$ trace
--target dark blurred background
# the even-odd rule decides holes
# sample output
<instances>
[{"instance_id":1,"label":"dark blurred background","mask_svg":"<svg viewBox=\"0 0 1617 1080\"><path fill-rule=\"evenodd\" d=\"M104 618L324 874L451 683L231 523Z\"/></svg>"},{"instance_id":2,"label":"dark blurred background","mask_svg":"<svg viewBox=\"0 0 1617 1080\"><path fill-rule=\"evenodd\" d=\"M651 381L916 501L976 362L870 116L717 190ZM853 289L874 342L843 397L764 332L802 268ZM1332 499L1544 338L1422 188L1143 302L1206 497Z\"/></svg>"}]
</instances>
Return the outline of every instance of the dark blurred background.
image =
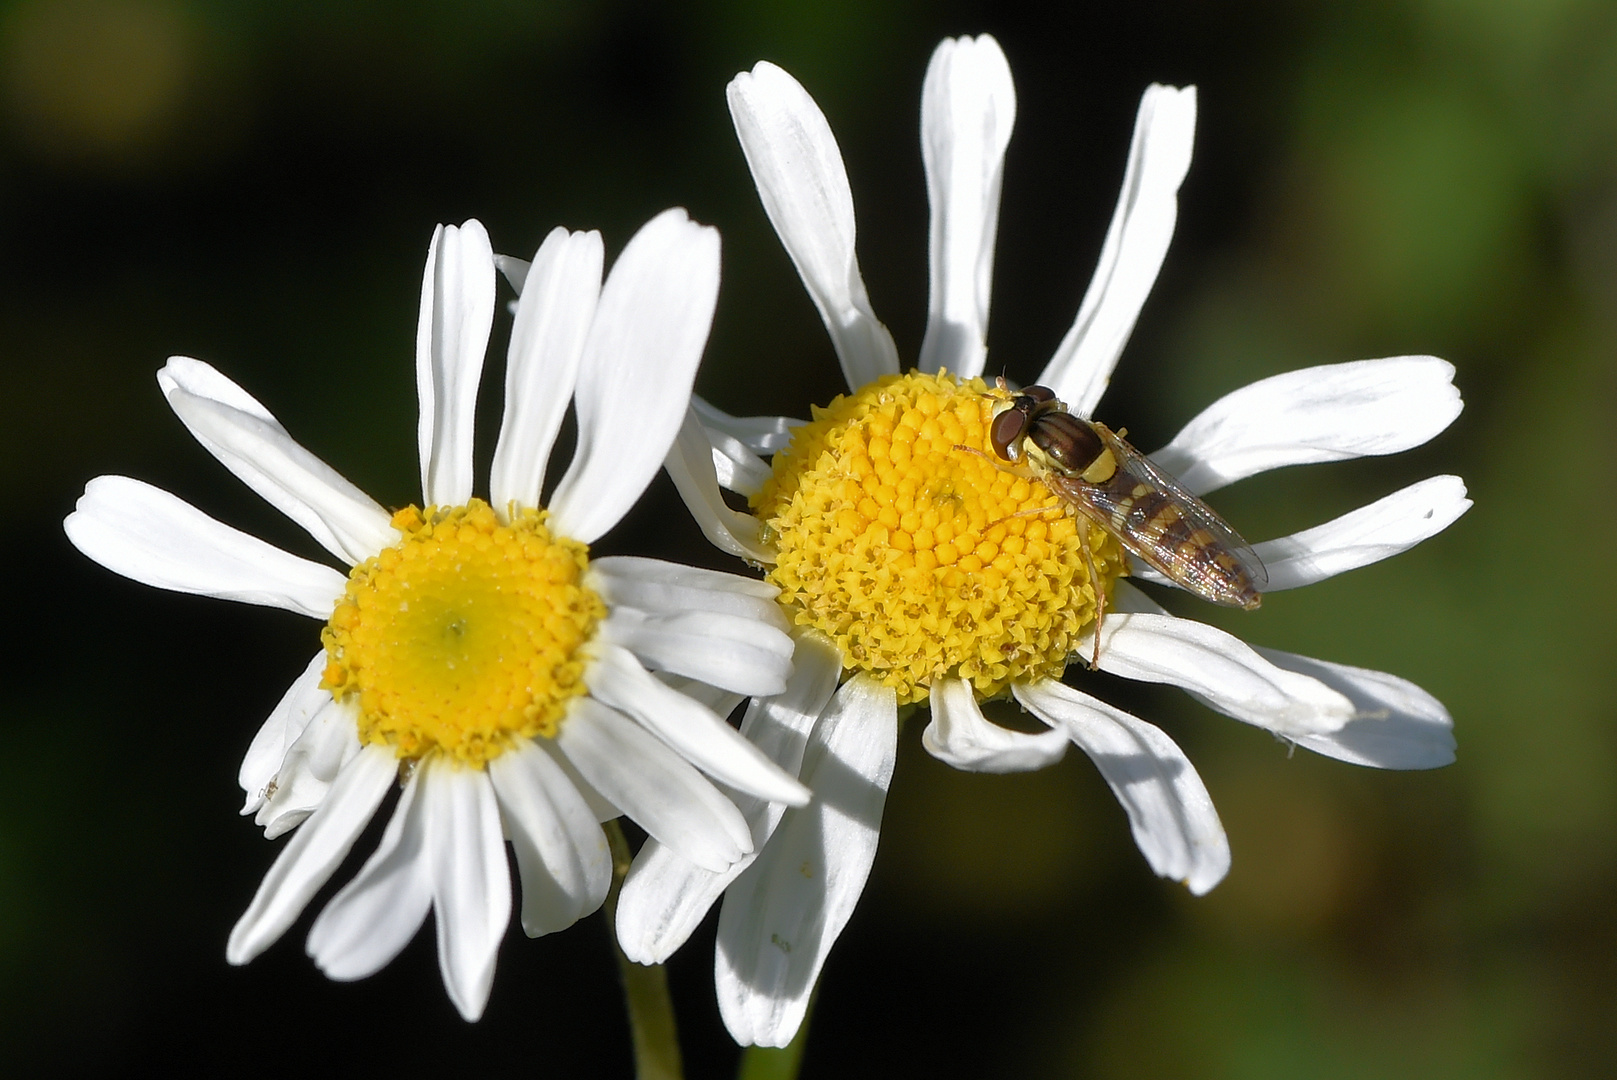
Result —
<instances>
[{"instance_id":1,"label":"dark blurred background","mask_svg":"<svg viewBox=\"0 0 1617 1080\"><path fill-rule=\"evenodd\" d=\"M762 213L728 124L723 85L760 58L791 70L826 110L849 163L869 291L907 358L918 349L925 314L926 210L917 135L919 84L942 35L994 32L1016 74L1019 116L1005 174L990 364L1031 379L1069 325L1111 215L1137 100L1150 81L1198 84L1202 111L1175 244L1100 415L1151 449L1219 393L1291 367L1371 356L1431 352L1455 361L1468 408L1451 430L1413 454L1262 476L1220 494L1217 504L1255 540L1306 527L1435 472L1463 473L1478 505L1450 531L1399 559L1271 600L1251 616L1180 606L1262 644L1402 674L1439 695L1456 717L1460 762L1435 774L1380 774L1298 752L1170 693L1099 679L1099 693L1164 725L1196 760L1232 837L1233 872L1203 900L1150 875L1108 790L1080 756L1031 777L965 776L930 760L907 728L871 888L827 968L804 1076L1605 1078L1617 1071L1617 733L1611 634L1617 318L1617 7L1606 0L1331 0L1322 3L698 2L369 3L31 0L0 8L0 476L30 528L0 540L15 590L0 732L0 1061L9 1075L188 1070L331 1075L629 1076L626 1033L601 917L534 943L512 927L483 1022L462 1023L439 985L430 929L374 979L330 984L301 953L307 919L246 969L227 967L223 942L278 849L237 816L236 766L255 728L316 647L315 626L294 615L160 593L116 578L73 552L58 527L88 477L118 471L166 486L222 519L317 558L320 551L197 448L162 403L152 374L172 352L207 358L261 398L303 442L389 506L417 499L413 349L420 269L433 224L480 217L504 252L529 255L553 224L602 229L613 252L654 212L677 203L724 232L725 282L699 389L732 411L802 414L840 389L830 345ZM711 920L671 965L691 1077L727 1076L737 1060L712 1004ZM604 546L721 565L662 482ZM482 461L490 454L505 317L490 362Z\"/></svg>"}]
</instances>

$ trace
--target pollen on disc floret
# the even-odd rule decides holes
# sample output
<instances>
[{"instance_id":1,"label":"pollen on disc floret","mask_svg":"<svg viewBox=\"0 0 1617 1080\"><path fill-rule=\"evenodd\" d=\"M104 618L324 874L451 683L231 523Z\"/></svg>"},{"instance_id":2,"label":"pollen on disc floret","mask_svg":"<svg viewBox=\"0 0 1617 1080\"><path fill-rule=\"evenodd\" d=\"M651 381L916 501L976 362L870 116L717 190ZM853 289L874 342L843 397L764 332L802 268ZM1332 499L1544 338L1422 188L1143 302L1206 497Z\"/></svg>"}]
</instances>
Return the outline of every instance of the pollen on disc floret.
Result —
<instances>
[{"instance_id":1,"label":"pollen on disc floret","mask_svg":"<svg viewBox=\"0 0 1617 1080\"><path fill-rule=\"evenodd\" d=\"M1102 590L1124 572L1124 556L1116 540L1097 527L1077 520L1041 482L996 463L987 442L994 401L1001 395L976 378L963 382L941 372L887 376L820 409L774 460L773 476L752 503L779 555L770 577L797 624L816 628L835 640L849 669L869 672L896 691L900 705L923 700L936 679L955 676L970 680L980 697L991 697L1024 678L1059 677L1095 612L1095 601L1077 530L1084 527Z\"/></svg>"},{"instance_id":2,"label":"pollen on disc floret","mask_svg":"<svg viewBox=\"0 0 1617 1080\"><path fill-rule=\"evenodd\" d=\"M437 751L478 768L522 738L556 734L570 699L585 691L586 648L606 605L581 582L588 564L587 546L549 531L544 510L514 509L509 525L501 522L489 505L476 498L463 507L400 510L391 520L404 538L352 570L346 589L322 635L328 658L322 683L336 698L357 704L360 741L391 745L402 759Z\"/></svg>"}]
</instances>

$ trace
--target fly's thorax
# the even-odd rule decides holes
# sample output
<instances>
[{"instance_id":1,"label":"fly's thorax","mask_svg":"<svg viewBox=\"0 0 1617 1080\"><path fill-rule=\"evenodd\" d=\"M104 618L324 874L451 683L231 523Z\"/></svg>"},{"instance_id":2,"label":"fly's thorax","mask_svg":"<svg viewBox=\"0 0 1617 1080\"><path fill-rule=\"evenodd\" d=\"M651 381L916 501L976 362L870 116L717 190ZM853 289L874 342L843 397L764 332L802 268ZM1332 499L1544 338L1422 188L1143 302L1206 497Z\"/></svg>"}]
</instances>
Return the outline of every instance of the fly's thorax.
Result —
<instances>
[{"instance_id":1,"label":"fly's thorax","mask_svg":"<svg viewBox=\"0 0 1617 1080\"><path fill-rule=\"evenodd\" d=\"M1009 395L989 390L982 381L913 373L879 380L820 409L775 459L773 476L752 504L778 554L770 576L794 622L820 630L837 642L848 670L869 672L896 690L900 704L924 700L936 678L966 677L984 698L1002 692L1015 680L1060 675L1095 613L1095 589L1085 564L1077 529L1084 528L1103 592L1124 571L1124 558L1116 540L1094 525L1076 520L1036 477L996 461L1004 456L992 430Z\"/></svg>"},{"instance_id":2,"label":"fly's thorax","mask_svg":"<svg viewBox=\"0 0 1617 1080\"><path fill-rule=\"evenodd\" d=\"M602 600L582 582L588 563L587 546L549 531L545 511L514 509L509 524L502 523L488 504L475 499L463 507L400 510L392 520L403 539L354 568L322 637L329 658L321 685L356 708L361 742L389 744L405 760L438 752L479 768L520 739L556 733L571 699L584 692L588 645L606 609Z\"/></svg>"}]
</instances>

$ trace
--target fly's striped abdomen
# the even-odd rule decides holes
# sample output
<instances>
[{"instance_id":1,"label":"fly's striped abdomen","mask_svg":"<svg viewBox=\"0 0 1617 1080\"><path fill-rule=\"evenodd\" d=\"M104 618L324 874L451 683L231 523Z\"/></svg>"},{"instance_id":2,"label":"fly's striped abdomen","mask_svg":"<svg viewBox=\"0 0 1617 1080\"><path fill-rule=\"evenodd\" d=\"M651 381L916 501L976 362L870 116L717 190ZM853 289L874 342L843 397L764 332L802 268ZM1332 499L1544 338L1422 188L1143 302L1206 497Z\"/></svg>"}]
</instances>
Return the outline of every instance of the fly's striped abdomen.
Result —
<instances>
[{"instance_id":1,"label":"fly's striped abdomen","mask_svg":"<svg viewBox=\"0 0 1617 1080\"><path fill-rule=\"evenodd\" d=\"M1166 576L1214 602L1251 609L1261 604L1258 576L1251 568L1257 561L1245 544L1205 503L1180 489L1156 482L1147 469L1149 463L1122 440L1096 425L1118 462L1117 472L1101 483L1082 483L1081 498L1106 515L1107 524L1131 552ZM1069 492L1078 484L1063 485Z\"/></svg>"}]
</instances>

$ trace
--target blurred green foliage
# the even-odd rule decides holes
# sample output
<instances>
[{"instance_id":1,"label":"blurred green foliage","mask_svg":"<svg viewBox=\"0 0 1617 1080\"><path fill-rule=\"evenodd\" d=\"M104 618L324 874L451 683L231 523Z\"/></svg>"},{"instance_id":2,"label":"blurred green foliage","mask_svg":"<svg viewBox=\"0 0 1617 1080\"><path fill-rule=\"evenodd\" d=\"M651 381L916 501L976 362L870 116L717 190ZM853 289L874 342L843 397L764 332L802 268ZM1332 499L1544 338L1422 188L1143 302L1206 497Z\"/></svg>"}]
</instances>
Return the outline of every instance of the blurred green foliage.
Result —
<instances>
[{"instance_id":1,"label":"blurred green foliage","mask_svg":"<svg viewBox=\"0 0 1617 1080\"><path fill-rule=\"evenodd\" d=\"M101 571L69 549L57 526L86 478L121 471L168 487L225 520L313 556L313 546L206 459L164 409L151 375L175 351L208 358L265 401L303 442L389 505L415 497L412 343L419 270L433 224L477 215L506 252L528 254L553 224L601 228L614 250L654 211L678 203L724 232L726 278L700 389L733 411L802 414L839 390L830 347L758 205L725 115L723 84L760 58L780 62L815 93L849 160L870 294L908 357L918 348L925 308L925 208L916 127L921 74L941 35L994 32L1016 74L1020 109L1005 182L991 347L1013 377L1034 375L1071 320L1110 214L1135 104L1148 81L1198 83L1203 107L1174 248L1101 413L1155 446L1217 394L1293 366L1423 351L1454 360L1468 409L1449 433L1409 455L1257 477L1219 496L1220 509L1258 539L1310 525L1434 472L1463 473L1478 505L1452 529L1403 557L1238 613L1195 611L1258 643L1398 673L1432 690L1455 714L1460 763L1434 774L1381 774L1298 753L1167 692L1102 680L1101 694L1167 727L1197 762L1230 831L1231 877L1201 900L1150 875L1105 787L1081 759L1030 777L965 776L930 760L907 729L871 890L827 969L804 1076L1607 1077L1617 1070L1617 661L1612 632L1617 319L1617 7L1601 0L1422 0L1104 5L808 2L267 3L244 0L25 0L0 6L0 481L32 527L3 535L17 634L5 654L0 771L0 1058L27 1072L296 1067L301 1074L477 1068L481 1075L627 1076L626 1038L600 919L540 942L508 937L487 1018L464 1026L443 998L427 930L398 963L361 985L329 984L300 953L299 930L245 970L223 964L223 939L276 851L235 815L235 764L259 721L317 644L303 619L144 590ZM735 1060L712 1003L709 926L671 965L693 1076L726 1075ZM720 566L664 485L606 543Z\"/></svg>"}]
</instances>

